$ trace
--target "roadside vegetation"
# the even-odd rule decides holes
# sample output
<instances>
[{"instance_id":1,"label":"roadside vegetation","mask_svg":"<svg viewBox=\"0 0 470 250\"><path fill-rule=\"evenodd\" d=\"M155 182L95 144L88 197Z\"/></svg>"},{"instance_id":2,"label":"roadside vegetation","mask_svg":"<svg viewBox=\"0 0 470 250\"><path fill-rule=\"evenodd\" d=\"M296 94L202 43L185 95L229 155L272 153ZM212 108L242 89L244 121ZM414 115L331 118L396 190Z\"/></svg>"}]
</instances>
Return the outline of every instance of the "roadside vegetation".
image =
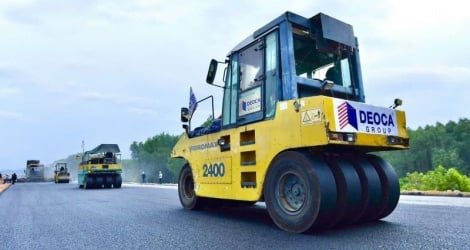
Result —
<instances>
[{"instance_id":1,"label":"roadside vegetation","mask_svg":"<svg viewBox=\"0 0 470 250\"><path fill-rule=\"evenodd\" d=\"M407 173L405 177L400 178L400 186L401 190L405 190L410 191L415 190L430 191L428 190L437 191L449 191L447 190L455 191L470 192L470 178L465 175L461 174L457 169L453 168L446 169L444 166L439 166L435 169L429 171L425 173L421 173L417 172Z\"/></svg>"},{"instance_id":2,"label":"roadside vegetation","mask_svg":"<svg viewBox=\"0 0 470 250\"><path fill-rule=\"evenodd\" d=\"M402 190L418 190L425 191L430 190L439 191L456 190L464 192L470 192L470 182L469 178L470 172L470 119L461 119L457 122L450 121L446 124L438 123L433 126L420 127L416 130L408 129L411 145L409 150L381 152L376 153L392 165L400 178L400 185ZM184 163L183 159L170 159L171 150L179 138L179 135L170 135L166 133L161 133L141 142L134 141L130 146L131 159L123 159L123 181L141 182L142 172L146 173L146 182L158 182L158 173L162 170L164 183L177 183L179 172ZM74 154L65 159L70 167L72 178L76 177L74 171L79 162ZM209 118L203 126L209 124Z\"/></svg>"},{"instance_id":3,"label":"roadside vegetation","mask_svg":"<svg viewBox=\"0 0 470 250\"><path fill-rule=\"evenodd\" d=\"M470 169L470 119L460 119L458 122L450 121L447 124L437 123L433 126L420 127L416 130L408 129L410 140L410 150L399 151L381 152L377 154L381 156L394 167L400 179L401 190L441 191L454 190L465 192L470 191L469 181Z\"/></svg>"}]
</instances>

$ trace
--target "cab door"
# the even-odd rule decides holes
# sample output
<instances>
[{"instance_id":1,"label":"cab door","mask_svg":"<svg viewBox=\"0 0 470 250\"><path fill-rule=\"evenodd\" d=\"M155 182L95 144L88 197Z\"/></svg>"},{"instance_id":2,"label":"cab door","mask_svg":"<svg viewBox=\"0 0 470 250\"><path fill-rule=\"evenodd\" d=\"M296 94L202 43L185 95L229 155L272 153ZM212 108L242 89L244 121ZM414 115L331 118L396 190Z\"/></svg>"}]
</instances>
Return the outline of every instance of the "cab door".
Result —
<instances>
[{"instance_id":1,"label":"cab door","mask_svg":"<svg viewBox=\"0 0 470 250\"><path fill-rule=\"evenodd\" d=\"M278 66L278 32L274 31L269 34L260 38L242 49L234 53L230 57L230 65L228 66L224 98L222 123L224 128L236 127L273 117L280 87L280 82Z\"/></svg>"}]
</instances>

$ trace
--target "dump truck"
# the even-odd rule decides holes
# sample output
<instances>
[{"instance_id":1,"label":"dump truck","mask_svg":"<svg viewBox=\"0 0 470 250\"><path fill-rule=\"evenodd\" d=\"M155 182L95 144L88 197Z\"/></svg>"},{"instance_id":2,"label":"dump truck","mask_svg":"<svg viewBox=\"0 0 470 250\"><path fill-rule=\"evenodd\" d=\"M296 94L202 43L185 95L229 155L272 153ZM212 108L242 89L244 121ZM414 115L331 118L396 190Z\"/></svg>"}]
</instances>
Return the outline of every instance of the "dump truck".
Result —
<instances>
[{"instance_id":1,"label":"dump truck","mask_svg":"<svg viewBox=\"0 0 470 250\"><path fill-rule=\"evenodd\" d=\"M55 164L54 177L54 182L57 183L69 183L70 181L70 172L68 171L67 164L66 162L59 162Z\"/></svg>"},{"instance_id":2,"label":"dump truck","mask_svg":"<svg viewBox=\"0 0 470 250\"><path fill-rule=\"evenodd\" d=\"M122 179L121 175L122 171L121 156L119 146L116 144L101 144L93 149L85 152L81 156L81 161L78 167L77 176L79 188L87 189L98 188L120 188L122 184Z\"/></svg>"},{"instance_id":3,"label":"dump truck","mask_svg":"<svg viewBox=\"0 0 470 250\"><path fill-rule=\"evenodd\" d=\"M45 168L43 164L40 163L40 160L27 160L25 172L25 176L26 182L42 182L46 181L44 171L45 173Z\"/></svg>"},{"instance_id":4,"label":"dump truck","mask_svg":"<svg viewBox=\"0 0 470 250\"><path fill-rule=\"evenodd\" d=\"M366 104L361 72L358 44L351 25L322 13L306 18L291 12L286 12L254 32L230 51L224 61L211 60L206 81L223 89L222 113L207 126L192 128L191 121L199 103L215 99L211 96L197 102L191 87L189 107L181 108L181 119L184 131L172 150L171 157L184 159L178 182L178 194L182 206L187 209L194 209L238 203L249 205L260 201L264 203L271 218L280 229L297 233L379 220L389 215L396 208L400 193L398 178L392 166L373 152L409 149L409 142L404 111L398 110L401 100L396 98L390 107L383 107ZM226 64L221 85L214 82L218 64Z\"/></svg>"}]
</instances>

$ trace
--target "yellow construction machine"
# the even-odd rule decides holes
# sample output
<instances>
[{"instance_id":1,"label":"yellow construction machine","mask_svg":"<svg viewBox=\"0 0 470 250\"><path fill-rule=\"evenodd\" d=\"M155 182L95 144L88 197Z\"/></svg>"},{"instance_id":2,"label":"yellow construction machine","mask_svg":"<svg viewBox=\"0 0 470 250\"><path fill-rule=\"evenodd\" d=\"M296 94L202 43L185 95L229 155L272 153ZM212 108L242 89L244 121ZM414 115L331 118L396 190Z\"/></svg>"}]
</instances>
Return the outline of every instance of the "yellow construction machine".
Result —
<instances>
[{"instance_id":1,"label":"yellow construction machine","mask_svg":"<svg viewBox=\"0 0 470 250\"><path fill-rule=\"evenodd\" d=\"M223 76L223 101L220 118L214 119L208 126L191 128L191 119L198 105L209 98L197 101L191 90L189 107L180 109L184 132L172 151L172 157L186 160L179 175L178 192L182 206L187 209L197 209L215 205L234 204L253 204L259 201L264 202L270 216L276 225L283 230L300 233L305 231L373 221L386 217L394 210L398 202L400 193L397 175L391 165L372 153L379 151L408 149L409 143L404 112L396 109L402 102L397 98L390 107L366 105L361 73L358 45L352 26L322 13L306 18L290 12L286 12L254 32L230 51L223 62L211 61L206 81L213 86L218 64L226 64Z\"/></svg>"},{"instance_id":2,"label":"yellow construction machine","mask_svg":"<svg viewBox=\"0 0 470 250\"><path fill-rule=\"evenodd\" d=\"M54 182L57 183L69 183L70 179L70 172L69 172L67 167L67 163L63 162L58 162L57 164L56 162L54 173Z\"/></svg>"},{"instance_id":3,"label":"yellow construction machine","mask_svg":"<svg viewBox=\"0 0 470 250\"><path fill-rule=\"evenodd\" d=\"M91 150L85 151L81 156L81 161L78 167L77 176L79 188L87 189L98 188L121 188L122 182L122 167L120 150L118 144L101 144Z\"/></svg>"}]
</instances>

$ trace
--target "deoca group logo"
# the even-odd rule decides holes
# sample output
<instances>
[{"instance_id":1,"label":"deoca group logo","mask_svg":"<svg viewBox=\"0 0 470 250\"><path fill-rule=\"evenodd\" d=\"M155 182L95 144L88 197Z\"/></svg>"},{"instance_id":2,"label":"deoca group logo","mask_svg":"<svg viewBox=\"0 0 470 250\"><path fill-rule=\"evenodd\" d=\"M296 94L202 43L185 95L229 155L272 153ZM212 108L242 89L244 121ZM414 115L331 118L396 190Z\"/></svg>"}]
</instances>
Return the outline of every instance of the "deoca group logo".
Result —
<instances>
[{"instance_id":1,"label":"deoca group logo","mask_svg":"<svg viewBox=\"0 0 470 250\"><path fill-rule=\"evenodd\" d=\"M242 103L241 107L243 111L248 112L254 110L258 110L260 105L260 98L257 98L257 99L246 101L242 101Z\"/></svg>"},{"instance_id":2,"label":"deoca group logo","mask_svg":"<svg viewBox=\"0 0 470 250\"><path fill-rule=\"evenodd\" d=\"M397 135L397 126L396 115L394 110L385 108L372 106L361 103L335 99L334 103L336 126L338 131L347 132L359 132L375 134Z\"/></svg>"},{"instance_id":3,"label":"deoca group logo","mask_svg":"<svg viewBox=\"0 0 470 250\"><path fill-rule=\"evenodd\" d=\"M256 112L261 111L261 88L259 87L254 89L253 89L240 94L239 103L239 114L240 116L250 114Z\"/></svg>"}]
</instances>

